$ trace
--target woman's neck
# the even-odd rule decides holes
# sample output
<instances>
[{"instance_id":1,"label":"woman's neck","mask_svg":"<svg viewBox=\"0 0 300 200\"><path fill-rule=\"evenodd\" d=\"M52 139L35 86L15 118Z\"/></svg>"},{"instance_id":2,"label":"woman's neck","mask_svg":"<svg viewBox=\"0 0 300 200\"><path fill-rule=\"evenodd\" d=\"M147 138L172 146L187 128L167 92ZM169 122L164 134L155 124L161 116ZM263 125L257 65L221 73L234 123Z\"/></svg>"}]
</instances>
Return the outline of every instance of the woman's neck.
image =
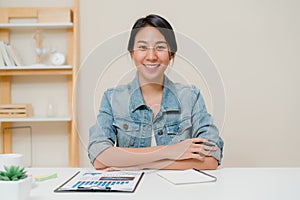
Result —
<instances>
[{"instance_id":1,"label":"woman's neck","mask_svg":"<svg viewBox=\"0 0 300 200\"><path fill-rule=\"evenodd\" d=\"M147 83L149 84L145 84L141 85L141 92L145 103L153 112L153 116L154 116L159 112L162 99L163 87L163 85L162 84L152 83Z\"/></svg>"},{"instance_id":2,"label":"woman's neck","mask_svg":"<svg viewBox=\"0 0 300 200\"><path fill-rule=\"evenodd\" d=\"M163 88L164 76L161 77L156 80L150 80L152 81L146 80L140 76L139 79L139 83L143 96L148 94L153 95L162 93Z\"/></svg>"},{"instance_id":3,"label":"woman's neck","mask_svg":"<svg viewBox=\"0 0 300 200\"><path fill-rule=\"evenodd\" d=\"M154 94L161 93L163 89L163 86L160 84L152 83L148 83L150 84L145 84L141 86L142 95L143 94Z\"/></svg>"}]
</instances>

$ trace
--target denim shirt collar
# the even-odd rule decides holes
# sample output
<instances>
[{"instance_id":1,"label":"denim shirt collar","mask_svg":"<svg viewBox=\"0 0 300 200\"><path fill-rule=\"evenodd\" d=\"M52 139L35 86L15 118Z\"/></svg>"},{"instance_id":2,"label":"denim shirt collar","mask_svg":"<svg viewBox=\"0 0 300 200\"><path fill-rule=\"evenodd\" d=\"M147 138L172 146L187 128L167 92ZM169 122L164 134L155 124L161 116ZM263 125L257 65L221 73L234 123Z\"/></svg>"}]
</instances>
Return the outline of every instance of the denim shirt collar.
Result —
<instances>
[{"instance_id":1,"label":"denim shirt collar","mask_svg":"<svg viewBox=\"0 0 300 200\"><path fill-rule=\"evenodd\" d=\"M166 76L164 76L164 85L163 90L162 101L161 105L162 111L180 111L180 102L177 97L176 90L173 82ZM129 89L131 98L130 99L130 111L133 112L137 109L143 106L147 106L144 101L143 98L140 88L139 82L138 80L138 76L137 74L131 83L129 83Z\"/></svg>"}]
</instances>

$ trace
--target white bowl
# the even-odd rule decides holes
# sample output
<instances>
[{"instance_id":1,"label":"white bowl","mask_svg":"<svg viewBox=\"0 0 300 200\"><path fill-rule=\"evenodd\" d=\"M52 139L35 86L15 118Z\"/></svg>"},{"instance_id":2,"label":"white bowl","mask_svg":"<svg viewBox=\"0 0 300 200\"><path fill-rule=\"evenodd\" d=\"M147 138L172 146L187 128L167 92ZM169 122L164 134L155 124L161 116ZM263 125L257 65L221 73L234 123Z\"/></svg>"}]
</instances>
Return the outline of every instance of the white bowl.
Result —
<instances>
[{"instance_id":1,"label":"white bowl","mask_svg":"<svg viewBox=\"0 0 300 200\"><path fill-rule=\"evenodd\" d=\"M4 166L8 166L8 167L12 165L23 167L24 166L23 163L23 155L21 154L12 153L8 154L0 154L0 171L3 171L4 170Z\"/></svg>"}]
</instances>

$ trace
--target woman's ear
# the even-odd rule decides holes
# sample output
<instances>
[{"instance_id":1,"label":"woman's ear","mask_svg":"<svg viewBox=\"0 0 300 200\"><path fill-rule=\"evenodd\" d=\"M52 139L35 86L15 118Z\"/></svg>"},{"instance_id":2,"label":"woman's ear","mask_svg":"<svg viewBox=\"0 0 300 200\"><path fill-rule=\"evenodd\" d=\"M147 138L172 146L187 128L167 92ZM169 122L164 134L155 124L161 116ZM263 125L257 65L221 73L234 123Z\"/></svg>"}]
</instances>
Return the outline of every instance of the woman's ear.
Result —
<instances>
[{"instance_id":1,"label":"woman's ear","mask_svg":"<svg viewBox=\"0 0 300 200\"><path fill-rule=\"evenodd\" d=\"M130 53L129 57L130 55L130 60L132 64L132 66L135 66L135 62L133 58L134 56L134 51L130 51L129 55Z\"/></svg>"},{"instance_id":2,"label":"woman's ear","mask_svg":"<svg viewBox=\"0 0 300 200\"><path fill-rule=\"evenodd\" d=\"M169 56L169 61L171 61L174 57L174 53L173 55L170 51Z\"/></svg>"}]
</instances>

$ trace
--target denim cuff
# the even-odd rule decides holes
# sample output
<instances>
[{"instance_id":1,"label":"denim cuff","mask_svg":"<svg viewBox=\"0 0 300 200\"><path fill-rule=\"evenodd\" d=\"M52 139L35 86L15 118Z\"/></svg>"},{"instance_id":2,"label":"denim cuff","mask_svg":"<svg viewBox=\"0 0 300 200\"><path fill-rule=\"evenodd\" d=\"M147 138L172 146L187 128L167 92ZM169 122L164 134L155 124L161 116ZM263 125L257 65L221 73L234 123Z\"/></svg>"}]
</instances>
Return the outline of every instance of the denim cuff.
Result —
<instances>
[{"instance_id":1,"label":"denim cuff","mask_svg":"<svg viewBox=\"0 0 300 200\"><path fill-rule=\"evenodd\" d=\"M210 153L212 157L213 157L218 161L218 165L221 165L222 154L220 148L216 146L216 150L215 151L211 151Z\"/></svg>"},{"instance_id":2,"label":"denim cuff","mask_svg":"<svg viewBox=\"0 0 300 200\"><path fill-rule=\"evenodd\" d=\"M88 154L91 164L93 165L94 162L97 156L102 153L102 152L108 148L113 146L113 144L107 141L104 141L100 142L91 144L89 148L89 152Z\"/></svg>"}]
</instances>

